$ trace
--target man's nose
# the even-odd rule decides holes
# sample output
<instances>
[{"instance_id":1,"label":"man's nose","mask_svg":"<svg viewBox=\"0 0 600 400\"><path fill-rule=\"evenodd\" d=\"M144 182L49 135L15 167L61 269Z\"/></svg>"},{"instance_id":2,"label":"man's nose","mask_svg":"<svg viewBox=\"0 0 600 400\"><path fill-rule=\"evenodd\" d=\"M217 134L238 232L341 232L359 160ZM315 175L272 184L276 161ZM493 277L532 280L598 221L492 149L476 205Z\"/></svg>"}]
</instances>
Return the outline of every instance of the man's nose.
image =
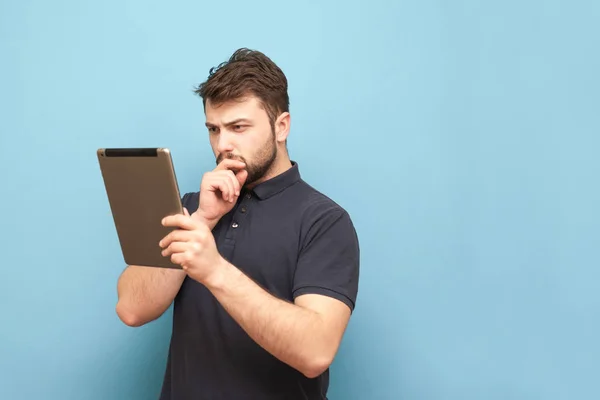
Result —
<instances>
[{"instance_id":1,"label":"man's nose","mask_svg":"<svg viewBox=\"0 0 600 400\"><path fill-rule=\"evenodd\" d=\"M233 142L231 136L226 132L222 131L219 135L217 146L217 149L219 153L230 153L234 151Z\"/></svg>"}]
</instances>

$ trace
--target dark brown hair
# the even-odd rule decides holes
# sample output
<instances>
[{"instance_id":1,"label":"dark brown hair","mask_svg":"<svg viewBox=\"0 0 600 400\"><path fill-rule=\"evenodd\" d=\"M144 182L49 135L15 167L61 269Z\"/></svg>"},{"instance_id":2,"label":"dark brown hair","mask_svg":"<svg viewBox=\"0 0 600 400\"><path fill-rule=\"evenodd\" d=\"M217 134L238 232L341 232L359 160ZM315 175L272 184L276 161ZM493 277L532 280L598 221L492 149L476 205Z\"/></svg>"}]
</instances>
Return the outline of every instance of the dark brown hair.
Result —
<instances>
[{"instance_id":1,"label":"dark brown hair","mask_svg":"<svg viewBox=\"0 0 600 400\"><path fill-rule=\"evenodd\" d=\"M274 126L275 120L281 113L289 111L289 103L287 78L279 67L269 58L259 51L242 48L235 51L228 61L210 69L208 79L197 87L195 91L203 100L204 107L207 100L216 105L229 101L241 99L252 94L260 100L268 115L272 126Z\"/></svg>"}]
</instances>

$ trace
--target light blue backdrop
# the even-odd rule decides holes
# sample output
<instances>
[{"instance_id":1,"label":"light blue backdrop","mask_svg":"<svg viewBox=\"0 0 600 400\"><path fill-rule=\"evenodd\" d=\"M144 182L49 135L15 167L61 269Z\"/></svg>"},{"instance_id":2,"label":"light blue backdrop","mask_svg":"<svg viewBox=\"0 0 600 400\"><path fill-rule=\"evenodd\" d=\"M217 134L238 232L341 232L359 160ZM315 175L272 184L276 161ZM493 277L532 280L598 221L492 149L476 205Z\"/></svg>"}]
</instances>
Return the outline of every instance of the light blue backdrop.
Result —
<instances>
[{"instance_id":1,"label":"light blue backdrop","mask_svg":"<svg viewBox=\"0 0 600 400\"><path fill-rule=\"evenodd\" d=\"M524 400L599 399L600 343L600 175L600 3L592 1L440 1L296 2L102 1L14 1L0 4L0 86L1 260L0 399L90 400L155 399L160 388L170 330L170 314L146 327L131 330L119 322L115 313L116 282L123 265L95 155L96 148L106 146L167 146L172 148L182 191L196 190L203 170L213 167L200 100L191 94L194 85L205 79L210 67L226 59L237 47L246 46L264 51L283 67L289 78L293 122L289 147L305 179L346 207L354 219L362 245L362 277L358 306L332 371L331 399Z\"/></svg>"}]
</instances>

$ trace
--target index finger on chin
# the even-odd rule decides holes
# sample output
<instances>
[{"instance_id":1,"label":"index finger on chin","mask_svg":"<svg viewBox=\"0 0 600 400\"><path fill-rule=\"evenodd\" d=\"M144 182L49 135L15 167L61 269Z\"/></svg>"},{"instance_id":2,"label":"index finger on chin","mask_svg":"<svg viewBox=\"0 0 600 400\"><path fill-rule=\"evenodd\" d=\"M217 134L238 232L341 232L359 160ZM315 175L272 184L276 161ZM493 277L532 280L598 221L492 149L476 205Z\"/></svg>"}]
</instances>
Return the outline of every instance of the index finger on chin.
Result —
<instances>
[{"instance_id":1,"label":"index finger on chin","mask_svg":"<svg viewBox=\"0 0 600 400\"><path fill-rule=\"evenodd\" d=\"M219 163L215 169L216 170L239 170L243 169L247 166L244 162L234 159L225 159L220 163Z\"/></svg>"}]
</instances>

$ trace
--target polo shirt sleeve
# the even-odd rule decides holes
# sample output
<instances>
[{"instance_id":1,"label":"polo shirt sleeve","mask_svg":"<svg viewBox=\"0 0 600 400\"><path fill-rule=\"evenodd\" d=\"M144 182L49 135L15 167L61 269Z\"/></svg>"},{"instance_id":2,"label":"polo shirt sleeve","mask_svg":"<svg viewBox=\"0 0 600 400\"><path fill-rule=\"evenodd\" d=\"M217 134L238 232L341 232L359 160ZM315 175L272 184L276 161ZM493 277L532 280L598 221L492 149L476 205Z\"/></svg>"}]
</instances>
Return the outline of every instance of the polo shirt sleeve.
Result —
<instances>
[{"instance_id":1,"label":"polo shirt sleeve","mask_svg":"<svg viewBox=\"0 0 600 400\"><path fill-rule=\"evenodd\" d=\"M294 277L293 292L294 298L304 294L318 294L332 297L343 302L353 311L355 307L358 288L360 257L358 237L349 214L343 208L327 206L323 209L311 212L305 220L297 266Z\"/></svg>"}]
</instances>

